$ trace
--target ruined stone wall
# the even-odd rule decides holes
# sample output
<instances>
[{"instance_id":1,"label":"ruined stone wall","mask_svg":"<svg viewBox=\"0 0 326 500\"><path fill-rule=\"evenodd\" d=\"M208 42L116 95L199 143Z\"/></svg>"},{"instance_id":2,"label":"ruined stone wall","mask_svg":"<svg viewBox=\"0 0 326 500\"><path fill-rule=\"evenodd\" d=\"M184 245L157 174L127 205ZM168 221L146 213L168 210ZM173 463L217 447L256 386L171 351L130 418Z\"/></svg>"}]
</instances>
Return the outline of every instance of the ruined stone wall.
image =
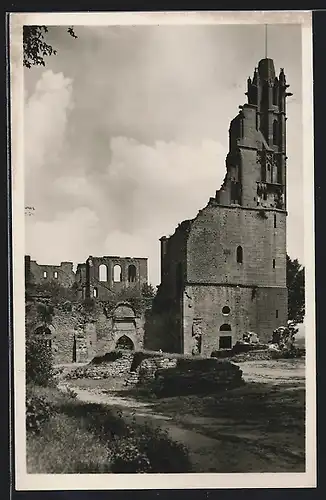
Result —
<instances>
[{"instance_id":1,"label":"ruined stone wall","mask_svg":"<svg viewBox=\"0 0 326 500\"><path fill-rule=\"evenodd\" d=\"M218 286L195 285L186 287L184 299L184 352L191 354L196 341L195 336L199 334L201 338L201 354L210 356L211 352L220 348L219 341L220 336L232 336L231 348L238 340L242 340L243 334L247 331L253 331L258 334L260 341L267 342L271 339L273 330L279 326L286 324L287 314L287 290L283 288L260 288L233 286ZM230 332L223 328L220 332L221 325L230 325Z\"/></svg>"},{"instance_id":2,"label":"ruined stone wall","mask_svg":"<svg viewBox=\"0 0 326 500\"><path fill-rule=\"evenodd\" d=\"M135 318L135 324L120 324L118 328L114 328L113 320L106 318L103 314L101 316L96 324L97 339L96 348L96 355L100 356L115 349L118 341L122 336L126 335L133 343L135 351L143 348L144 330L144 326L145 320L143 316L139 318Z\"/></svg>"},{"instance_id":3,"label":"ruined stone wall","mask_svg":"<svg viewBox=\"0 0 326 500\"><path fill-rule=\"evenodd\" d=\"M47 328L51 333L47 334L47 339L51 341L51 345L55 364L63 363L82 362L90 360L94 355L96 344L96 332L93 324L86 320L80 309L79 305L70 303L69 307L61 305L55 306L53 308L52 318L48 318L48 322L44 324L42 317L38 312L40 302L32 301L27 304L26 311L26 335L35 335L39 328Z\"/></svg>"},{"instance_id":4,"label":"ruined stone wall","mask_svg":"<svg viewBox=\"0 0 326 500\"><path fill-rule=\"evenodd\" d=\"M143 347L145 319L145 311L139 312L136 317L134 310L127 304L122 305L117 304L108 313L103 304L94 302L89 310L85 310L83 302L76 302L54 307L51 324L51 341L55 364L90 361L95 356L104 354L115 349L120 338L126 336L132 341L134 350L138 350ZM26 329L32 334L42 324L37 313L37 303L30 303L26 309Z\"/></svg>"},{"instance_id":5,"label":"ruined stone wall","mask_svg":"<svg viewBox=\"0 0 326 500\"><path fill-rule=\"evenodd\" d=\"M161 253L164 247L164 255L161 255L162 274L162 281L160 285L156 296L153 302L152 313L147 316L145 338L145 348L153 350L157 350L161 349L168 352L182 352L182 304L183 296L182 291L186 277L187 270L186 245L190 221L184 221L176 230L172 236L164 240L164 246L161 247Z\"/></svg>"},{"instance_id":6,"label":"ruined stone wall","mask_svg":"<svg viewBox=\"0 0 326 500\"><path fill-rule=\"evenodd\" d=\"M136 292L140 292L142 286L148 282L147 259L145 258L118 257L112 256L106 256L102 257L89 257L88 262L92 261L89 267L90 295L103 301L110 299L115 295L127 290L131 290ZM114 279L114 266L120 266L121 273L119 280ZM135 271L135 275L130 272L131 267Z\"/></svg>"},{"instance_id":7,"label":"ruined stone wall","mask_svg":"<svg viewBox=\"0 0 326 500\"><path fill-rule=\"evenodd\" d=\"M255 285L265 287L286 287L286 213L279 211L267 211L263 215L259 210L209 205L200 212L192 224L187 247L187 282L190 283ZM243 247L243 263L237 263L237 246ZM274 214L276 218L276 227L274 227ZM275 268L272 266L275 259Z\"/></svg>"},{"instance_id":8,"label":"ruined stone wall","mask_svg":"<svg viewBox=\"0 0 326 500\"><path fill-rule=\"evenodd\" d=\"M163 266L162 281L158 291L158 297L163 299L168 298L174 298L178 296L178 281L184 282L186 278L187 254L186 255L187 236L190 225L190 221L184 221L176 230L174 234L165 241L165 254L161 261Z\"/></svg>"},{"instance_id":9,"label":"ruined stone wall","mask_svg":"<svg viewBox=\"0 0 326 500\"><path fill-rule=\"evenodd\" d=\"M182 335L181 331L182 311L181 307L178 302L169 302L165 308L155 309L147 312L146 316L144 338L144 348L150 350L156 351L161 350L164 352L171 352L182 353Z\"/></svg>"},{"instance_id":10,"label":"ruined stone wall","mask_svg":"<svg viewBox=\"0 0 326 500\"><path fill-rule=\"evenodd\" d=\"M78 362L86 362L90 360L94 357L96 349L96 331L94 323L88 321L78 305L74 304L71 310L66 311L61 308L55 308L52 323L54 330L52 342L52 348L54 356L54 361L56 364Z\"/></svg>"},{"instance_id":11,"label":"ruined stone wall","mask_svg":"<svg viewBox=\"0 0 326 500\"><path fill-rule=\"evenodd\" d=\"M50 281L52 281L64 287L71 287L75 282L75 274L73 271L73 262L62 262L59 266L51 265L39 265L36 261L30 260L28 256L25 259L25 275L27 279L27 284L34 284L38 285L45 284Z\"/></svg>"}]
</instances>

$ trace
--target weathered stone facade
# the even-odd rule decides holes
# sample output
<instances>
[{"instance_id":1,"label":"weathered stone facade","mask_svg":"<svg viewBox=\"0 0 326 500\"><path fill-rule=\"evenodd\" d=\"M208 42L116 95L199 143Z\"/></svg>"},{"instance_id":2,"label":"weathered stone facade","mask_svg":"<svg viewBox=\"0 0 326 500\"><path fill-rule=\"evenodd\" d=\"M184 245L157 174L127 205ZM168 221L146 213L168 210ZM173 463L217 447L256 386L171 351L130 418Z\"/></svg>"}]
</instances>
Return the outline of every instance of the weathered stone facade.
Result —
<instances>
[{"instance_id":1,"label":"weathered stone facade","mask_svg":"<svg viewBox=\"0 0 326 500\"><path fill-rule=\"evenodd\" d=\"M210 354L213 350L230 348L248 330L256 332L262 341L270 339L275 328L287 322L286 257L286 157L285 102L288 88L283 70L277 79L272 59L265 59L260 62L252 80L248 79L248 104L241 106L239 114L231 123L230 130L229 152L226 161L226 174L222 187L194 219L181 223L170 238L161 237L161 284L154 304L150 327L154 333L150 337L150 347L180 352L198 354Z\"/></svg>"},{"instance_id":2,"label":"weathered stone facade","mask_svg":"<svg viewBox=\"0 0 326 500\"><path fill-rule=\"evenodd\" d=\"M85 264L78 264L76 275L73 271L73 264L67 267L67 274L62 271L66 263L56 266L39 265L27 256L25 260L26 287L29 292L26 297L26 321L28 333L43 330L48 332L48 338L51 343L55 363L87 362L97 355L102 355L116 348L123 348L137 350L143 347L144 339L145 313L152 301L142 296L142 286L147 283L147 259L140 258L98 257L90 257ZM70 299L66 301L64 296L53 298L51 288L43 293L38 291L51 280L65 289L71 289ZM47 319L47 324L40 322L40 315L36 312L39 305L50 304L54 307L51 317ZM111 272L116 264L121 266L122 273L119 281ZM100 275L99 267L104 264L107 266L105 276ZM57 275L53 277L56 269Z\"/></svg>"},{"instance_id":3,"label":"weathered stone facade","mask_svg":"<svg viewBox=\"0 0 326 500\"><path fill-rule=\"evenodd\" d=\"M87 259L86 264L78 265L76 276L76 280L78 287L79 298L95 298L101 300L107 300L124 291L140 292L143 285L148 283L147 258L119 257L115 256L93 257L91 256Z\"/></svg>"},{"instance_id":4,"label":"weathered stone facade","mask_svg":"<svg viewBox=\"0 0 326 500\"><path fill-rule=\"evenodd\" d=\"M45 284L49 282L54 282L64 287L68 287L72 286L75 281L75 274L73 270L73 262L63 262L59 265L40 265L35 260L31 260L30 256L25 256L25 280L27 284L41 285Z\"/></svg>"}]
</instances>

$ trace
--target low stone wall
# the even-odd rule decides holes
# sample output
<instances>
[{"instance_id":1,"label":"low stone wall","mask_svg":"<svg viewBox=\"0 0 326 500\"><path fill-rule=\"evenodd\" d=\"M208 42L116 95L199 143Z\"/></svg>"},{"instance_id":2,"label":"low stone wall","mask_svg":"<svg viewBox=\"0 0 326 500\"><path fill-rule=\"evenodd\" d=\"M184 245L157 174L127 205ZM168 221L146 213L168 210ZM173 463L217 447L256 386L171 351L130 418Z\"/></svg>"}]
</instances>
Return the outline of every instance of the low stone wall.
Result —
<instances>
[{"instance_id":1,"label":"low stone wall","mask_svg":"<svg viewBox=\"0 0 326 500\"><path fill-rule=\"evenodd\" d=\"M190 363L179 362L175 368L163 369L158 369L155 373L155 378L152 384L152 391L159 397L165 397L195 394L209 394L241 386L244 382L242 375L242 370L236 365L227 361L220 361L210 359L201 361L207 361L207 363L194 363Z\"/></svg>"},{"instance_id":2,"label":"low stone wall","mask_svg":"<svg viewBox=\"0 0 326 500\"><path fill-rule=\"evenodd\" d=\"M220 360L213 358L196 357L162 353L153 353L147 352L141 353L145 358L138 363L140 352L124 352L120 351L118 359L114 359L116 351L106 354L107 359L96 358L86 366L78 367L66 375L66 379L72 380L81 378L98 379L120 378L125 379L124 385L130 387L138 386L153 391L158 395L163 394L171 395L174 393L179 394L210 392L220 389L237 386L242 383L242 372L238 366L227 360ZM247 353L236 357L238 361L243 361ZM256 359L259 354L257 350L255 353Z\"/></svg>"},{"instance_id":3,"label":"low stone wall","mask_svg":"<svg viewBox=\"0 0 326 500\"><path fill-rule=\"evenodd\" d=\"M91 363L87 365L82 367L78 367L65 376L68 379L77 379L82 378L97 379L95 380L101 379L114 378L127 376L129 374L133 356L133 353L124 353L122 357L114 361L109 362L105 362L98 364L93 364Z\"/></svg>"},{"instance_id":4,"label":"low stone wall","mask_svg":"<svg viewBox=\"0 0 326 500\"><path fill-rule=\"evenodd\" d=\"M162 369L175 368L177 365L178 360L174 358L162 357L154 357L152 358L148 358L143 360L140 364L138 370L138 383L144 385L151 382L155 378L155 374L158 369Z\"/></svg>"},{"instance_id":5,"label":"low stone wall","mask_svg":"<svg viewBox=\"0 0 326 500\"><path fill-rule=\"evenodd\" d=\"M192 394L209 393L242 385L244 382L242 378L242 372L238 366L228 361L221 361L214 358L173 357L163 356L159 358L148 358L143 360L139 366L138 375L138 385L148 389L158 396L173 396L185 394Z\"/></svg>"}]
</instances>

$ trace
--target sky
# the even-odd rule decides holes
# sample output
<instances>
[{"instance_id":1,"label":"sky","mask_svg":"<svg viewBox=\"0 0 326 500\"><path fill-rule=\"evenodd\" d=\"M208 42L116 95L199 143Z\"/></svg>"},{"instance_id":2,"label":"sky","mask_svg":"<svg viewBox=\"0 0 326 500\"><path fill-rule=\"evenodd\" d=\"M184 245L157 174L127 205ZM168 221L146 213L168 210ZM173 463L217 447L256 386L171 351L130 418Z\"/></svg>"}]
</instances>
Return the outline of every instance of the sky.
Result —
<instances>
[{"instance_id":1,"label":"sky","mask_svg":"<svg viewBox=\"0 0 326 500\"><path fill-rule=\"evenodd\" d=\"M25 253L41 264L58 264L62 261L85 262L88 256L118 255L148 258L149 282L157 286L160 280L160 236L170 236L182 220L195 217L220 187L225 174L225 158L228 151L228 132L230 121L239 113L239 105L246 103L246 81L265 54L265 30L263 25L216 25L156 26L76 26L77 39L70 37L64 27L50 27L47 40L57 49L57 56L46 57L46 67L24 68L25 112L24 118L25 206L34 206L33 216L26 216ZM288 98L287 117L287 197L288 201L287 248L289 255L304 264L303 243L303 206L301 34L299 25L270 25L268 29L268 57L274 59L276 73L283 67L293 96Z\"/></svg>"}]
</instances>

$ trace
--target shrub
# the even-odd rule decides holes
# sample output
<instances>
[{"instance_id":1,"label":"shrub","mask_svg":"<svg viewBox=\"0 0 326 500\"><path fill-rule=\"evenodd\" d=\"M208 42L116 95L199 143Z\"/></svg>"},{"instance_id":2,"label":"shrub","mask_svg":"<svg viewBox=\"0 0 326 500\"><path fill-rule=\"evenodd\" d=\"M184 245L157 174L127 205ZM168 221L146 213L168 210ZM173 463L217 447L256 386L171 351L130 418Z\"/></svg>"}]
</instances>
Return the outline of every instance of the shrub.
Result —
<instances>
[{"instance_id":1,"label":"shrub","mask_svg":"<svg viewBox=\"0 0 326 500\"><path fill-rule=\"evenodd\" d=\"M173 441L169 436L167 430L158 429L149 425L144 425L142 429L140 446L141 450L145 452L150 462L150 472L155 473L182 473L191 472L191 465L188 450L185 446L180 443Z\"/></svg>"},{"instance_id":2,"label":"shrub","mask_svg":"<svg viewBox=\"0 0 326 500\"><path fill-rule=\"evenodd\" d=\"M224 350L216 350L212 351L211 356L211 357L221 359L228 358L234 355L232 349L226 349Z\"/></svg>"},{"instance_id":3,"label":"shrub","mask_svg":"<svg viewBox=\"0 0 326 500\"><path fill-rule=\"evenodd\" d=\"M92 359L91 364L99 364L107 362L113 362L121 358L122 356L122 352L118 350L113 350L115 351L111 351L102 356L97 356Z\"/></svg>"},{"instance_id":4,"label":"shrub","mask_svg":"<svg viewBox=\"0 0 326 500\"><path fill-rule=\"evenodd\" d=\"M146 424L138 428L134 421L133 426L128 426L128 433L123 439L119 438L114 440L113 445L110 450L109 457L111 464L111 471L115 473L179 473L191 471L191 463L189 457L187 448L183 445L172 440L169 436L167 431Z\"/></svg>"},{"instance_id":5,"label":"shrub","mask_svg":"<svg viewBox=\"0 0 326 500\"><path fill-rule=\"evenodd\" d=\"M129 473L150 472L150 462L146 454L140 451L137 440L136 438L126 437L124 438L116 439L114 444L109 453L109 459L111 462L111 472L116 473Z\"/></svg>"},{"instance_id":6,"label":"shrub","mask_svg":"<svg viewBox=\"0 0 326 500\"><path fill-rule=\"evenodd\" d=\"M26 398L26 430L35 433L39 433L41 429L43 424L49 420L55 413L54 407L47 401L45 397L32 394L27 391Z\"/></svg>"},{"instance_id":7,"label":"shrub","mask_svg":"<svg viewBox=\"0 0 326 500\"><path fill-rule=\"evenodd\" d=\"M26 338L26 382L27 384L31 383L42 386L54 384L53 360L52 351L45 337L41 335L37 336L30 336Z\"/></svg>"}]
</instances>

